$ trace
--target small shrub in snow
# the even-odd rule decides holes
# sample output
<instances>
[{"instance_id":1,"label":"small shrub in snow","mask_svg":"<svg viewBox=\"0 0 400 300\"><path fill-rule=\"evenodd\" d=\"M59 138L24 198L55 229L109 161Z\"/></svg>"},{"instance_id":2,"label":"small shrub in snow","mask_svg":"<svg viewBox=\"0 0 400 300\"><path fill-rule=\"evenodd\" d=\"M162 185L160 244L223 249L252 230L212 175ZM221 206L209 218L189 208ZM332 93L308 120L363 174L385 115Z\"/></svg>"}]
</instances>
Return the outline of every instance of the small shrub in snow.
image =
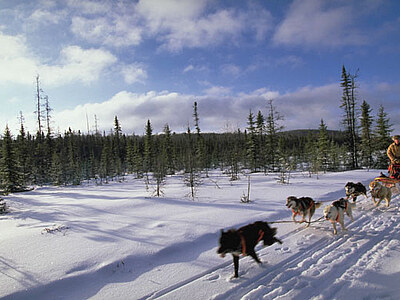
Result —
<instances>
[{"instance_id":1,"label":"small shrub in snow","mask_svg":"<svg viewBox=\"0 0 400 300\"><path fill-rule=\"evenodd\" d=\"M4 199L0 198L0 214L3 214L8 212L8 208L6 202L5 203Z\"/></svg>"}]
</instances>

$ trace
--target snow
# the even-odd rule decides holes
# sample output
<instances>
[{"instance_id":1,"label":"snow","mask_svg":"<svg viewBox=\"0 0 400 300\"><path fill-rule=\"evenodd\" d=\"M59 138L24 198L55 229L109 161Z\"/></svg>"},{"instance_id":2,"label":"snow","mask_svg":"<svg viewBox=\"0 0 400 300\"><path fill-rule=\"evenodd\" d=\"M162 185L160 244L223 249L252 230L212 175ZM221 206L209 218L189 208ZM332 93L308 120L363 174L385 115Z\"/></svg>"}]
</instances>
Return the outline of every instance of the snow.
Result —
<instances>
[{"instance_id":1,"label":"snow","mask_svg":"<svg viewBox=\"0 0 400 300\"><path fill-rule=\"evenodd\" d=\"M30 192L14 194L4 197L10 212L0 216L1 235L0 244L0 297L10 299L316 299L397 299L400 291L400 214L398 195L394 195L389 208L382 204L375 208L371 199L360 196L354 212L354 223L346 216L347 231L343 232L338 225L338 235L333 235L333 227L328 221L315 222L307 229L304 224L291 223L291 212L284 206L287 196L308 196L325 203L316 212L312 220L322 217L323 207L344 196L344 186L348 181L361 182L367 186L381 170L358 170L346 172L312 175L294 172L288 184L278 184L276 175L251 174L250 204L239 201L247 189L247 178L242 175L239 181L230 182L227 176L218 171L210 172L210 178L204 178L194 201L188 197L189 191L180 175L168 177L164 189L164 198L151 197L151 191L146 191L144 181L129 177L123 182L97 186L89 183L76 187L39 187ZM257 220L286 222L270 224L278 229L277 237L284 242L263 248L259 245L256 250L264 264L260 266L248 257L240 259L239 279L232 279L233 269L231 254L222 259L216 254L220 229L237 228Z\"/></svg>"}]
</instances>

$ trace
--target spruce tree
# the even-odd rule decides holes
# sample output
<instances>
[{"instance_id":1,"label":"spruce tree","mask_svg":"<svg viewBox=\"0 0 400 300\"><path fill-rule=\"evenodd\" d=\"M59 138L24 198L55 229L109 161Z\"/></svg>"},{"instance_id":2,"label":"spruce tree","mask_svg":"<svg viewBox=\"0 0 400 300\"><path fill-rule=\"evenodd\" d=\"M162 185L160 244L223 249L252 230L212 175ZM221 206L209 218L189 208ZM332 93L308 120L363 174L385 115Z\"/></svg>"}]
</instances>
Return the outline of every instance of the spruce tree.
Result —
<instances>
[{"instance_id":1,"label":"spruce tree","mask_svg":"<svg viewBox=\"0 0 400 300\"><path fill-rule=\"evenodd\" d=\"M258 111L258 113L256 119L256 123L257 141L256 146L257 144L257 150L256 150L258 154L257 157L257 162L256 164L263 168L265 173L267 172L266 163L266 157L265 136L265 119L261 111Z\"/></svg>"},{"instance_id":2,"label":"spruce tree","mask_svg":"<svg viewBox=\"0 0 400 300\"><path fill-rule=\"evenodd\" d=\"M361 108L360 129L361 127L361 142L360 147L362 160L362 164L369 169L373 166L373 136L372 131L373 119L371 115L372 110L367 102L363 101Z\"/></svg>"},{"instance_id":3,"label":"spruce tree","mask_svg":"<svg viewBox=\"0 0 400 300\"><path fill-rule=\"evenodd\" d=\"M206 176L208 176L208 169L206 148L205 141L200 129L199 123L199 119L197 102L194 102L193 110L194 126L195 124L196 133L195 142L196 140L195 151L195 167L197 171L200 171L205 170L206 172Z\"/></svg>"},{"instance_id":4,"label":"spruce tree","mask_svg":"<svg viewBox=\"0 0 400 300\"><path fill-rule=\"evenodd\" d=\"M144 171L147 173L153 170L154 149L153 148L153 131L150 120L148 120L145 127L144 149Z\"/></svg>"},{"instance_id":5,"label":"spruce tree","mask_svg":"<svg viewBox=\"0 0 400 300\"><path fill-rule=\"evenodd\" d=\"M255 172L257 168L257 148L256 131L254 117L254 115L251 110L250 110L247 123L248 124L247 131L247 155L248 165L251 171L251 172Z\"/></svg>"},{"instance_id":6,"label":"spruce tree","mask_svg":"<svg viewBox=\"0 0 400 300\"><path fill-rule=\"evenodd\" d=\"M322 170L325 174L329 167L329 141L327 133L327 127L324 122L322 118L321 121L319 128L318 147L317 153L318 157L318 166L323 169Z\"/></svg>"},{"instance_id":7,"label":"spruce tree","mask_svg":"<svg viewBox=\"0 0 400 300\"><path fill-rule=\"evenodd\" d=\"M277 111L273 104L273 100L269 100L269 112L266 121L266 146L267 162L271 170L274 171L277 163L277 159L276 155L278 147L278 134L284 127L278 123L283 120L283 116Z\"/></svg>"},{"instance_id":8,"label":"spruce tree","mask_svg":"<svg viewBox=\"0 0 400 300\"><path fill-rule=\"evenodd\" d=\"M113 156L115 175L116 175L118 179L124 174L123 161L123 154L121 142L122 136L122 131L121 126L117 117L115 115L114 122L113 144L112 146L113 150Z\"/></svg>"},{"instance_id":9,"label":"spruce tree","mask_svg":"<svg viewBox=\"0 0 400 300\"><path fill-rule=\"evenodd\" d=\"M105 181L105 183L109 183L109 179L112 175L112 150L111 141L107 137L103 137L103 144L101 156L100 167L100 174L101 182Z\"/></svg>"},{"instance_id":10,"label":"spruce tree","mask_svg":"<svg viewBox=\"0 0 400 300\"><path fill-rule=\"evenodd\" d=\"M17 137L16 146L16 154L19 167L20 165L21 178L22 184L25 186L31 184L32 176L31 156L29 152L29 142L27 139L27 135L25 131L24 124L24 119L21 111L20 113L20 129L19 133Z\"/></svg>"},{"instance_id":11,"label":"spruce tree","mask_svg":"<svg viewBox=\"0 0 400 300\"><path fill-rule=\"evenodd\" d=\"M357 88L355 80L357 76L351 74L347 72L344 66L342 67L341 84L342 89L343 87L342 99L340 107L344 109L345 112L343 120L343 123L345 127L346 137L346 145L348 146L348 150L351 156L351 168L353 169L358 168L358 153L357 155L358 147L357 121L356 102L356 88Z\"/></svg>"},{"instance_id":12,"label":"spruce tree","mask_svg":"<svg viewBox=\"0 0 400 300\"><path fill-rule=\"evenodd\" d=\"M2 143L2 152L0 169L1 181L1 185L2 189L6 192L12 192L20 191L24 188L21 183L21 178L17 159L10 131L7 124L5 130L4 135Z\"/></svg>"},{"instance_id":13,"label":"spruce tree","mask_svg":"<svg viewBox=\"0 0 400 300\"><path fill-rule=\"evenodd\" d=\"M376 123L375 132L374 131L375 139L374 137L375 143L375 154L377 158L377 168L386 168L389 164L389 160L386 154L387 149L391 142L390 135L392 131L390 121L388 115L385 111L383 105L381 105L378 112Z\"/></svg>"},{"instance_id":14,"label":"spruce tree","mask_svg":"<svg viewBox=\"0 0 400 300\"><path fill-rule=\"evenodd\" d=\"M175 173L175 152L174 147L172 141L171 131L168 124L166 124L164 128L163 148L163 152L165 157L166 165L166 171L168 175L171 175Z\"/></svg>"}]
</instances>

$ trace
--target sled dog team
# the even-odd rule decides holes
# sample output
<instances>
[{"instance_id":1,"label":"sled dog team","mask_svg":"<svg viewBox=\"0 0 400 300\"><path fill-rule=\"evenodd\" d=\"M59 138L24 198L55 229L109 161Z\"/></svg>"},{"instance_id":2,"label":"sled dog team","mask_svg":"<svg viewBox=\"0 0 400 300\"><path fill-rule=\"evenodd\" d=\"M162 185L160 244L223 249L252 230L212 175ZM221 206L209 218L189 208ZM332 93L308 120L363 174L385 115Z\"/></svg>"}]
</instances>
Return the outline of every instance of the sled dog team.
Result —
<instances>
[{"instance_id":1,"label":"sled dog team","mask_svg":"<svg viewBox=\"0 0 400 300\"><path fill-rule=\"evenodd\" d=\"M239 255L245 256L250 255L258 264L262 264L255 251L255 246L262 240L264 246L269 246L277 242L282 244L282 241L275 237L277 230L276 228L271 228L267 222L257 221L257 222L244 226L238 229L231 229L227 231L221 230L221 235L219 241L219 246L217 253L224 257L227 253L231 253L233 257L234 267L234 277L238 278L239 262ZM348 182L345 187L346 198L340 198L324 208L324 218L332 223L333 229L333 234L337 234L336 222L340 224L343 230L346 230L344 222L344 215L347 214L353 222L352 208L354 208L358 196L363 195L367 199L367 191L364 185L358 181L358 183ZM304 197L298 198L294 196L289 196L286 202L286 206L292 210L292 218L295 223L307 223L306 228L310 225L311 219L315 212L322 204L321 202L315 202L311 197ZM378 181L373 181L369 184L370 194L375 206L378 206L382 200L386 201L387 208L390 203L392 195L391 189L385 186ZM296 221L297 214L303 218L299 221ZM351 197L353 202L348 202ZM305 220L308 215L308 221Z\"/></svg>"}]
</instances>

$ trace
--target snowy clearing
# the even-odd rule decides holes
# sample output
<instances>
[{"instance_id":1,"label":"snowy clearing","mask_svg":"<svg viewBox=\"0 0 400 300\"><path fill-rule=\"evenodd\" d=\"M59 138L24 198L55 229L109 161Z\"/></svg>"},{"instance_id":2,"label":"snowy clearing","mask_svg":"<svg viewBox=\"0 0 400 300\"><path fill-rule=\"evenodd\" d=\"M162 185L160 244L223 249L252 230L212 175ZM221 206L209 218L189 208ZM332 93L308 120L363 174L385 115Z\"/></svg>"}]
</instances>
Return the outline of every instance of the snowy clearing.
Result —
<instances>
[{"instance_id":1,"label":"snowy clearing","mask_svg":"<svg viewBox=\"0 0 400 300\"><path fill-rule=\"evenodd\" d=\"M326 205L344 196L344 186L348 181L361 182L367 186L381 170L358 170L310 177L301 173L294 173L288 185L277 184L277 175L251 174L251 203L241 203L240 198L247 190L247 180L243 175L239 181L230 182L228 177L216 171L203 181L197 192L198 197L194 202L186 196L190 192L179 176L168 177L163 198L150 197L150 192L146 192L143 181L128 177L125 182L100 186L86 185L75 187L42 187L30 192L10 195L4 198L10 209L8 214L0 215L1 232L0 263L0 298L9 299L253 299L398 299L400 276L400 220L399 197L395 194L388 209L382 204L376 209L370 198L359 197L353 213L355 221L345 220L349 231L343 232L338 226L338 235L334 236L331 224L326 221L314 223L307 229L304 224L284 223L270 224L278 229L277 237L284 242L263 248L259 245L256 252L264 263L260 267L250 257L240 258L239 279L231 279L233 268L231 254L222 259L216 254L220 229L236 228L258 220L269 221L291 220L291 211L284 206L288 196L308 196L325 203L316 212L312 220L320 218Z\"/></svg>"}]
</instances>

